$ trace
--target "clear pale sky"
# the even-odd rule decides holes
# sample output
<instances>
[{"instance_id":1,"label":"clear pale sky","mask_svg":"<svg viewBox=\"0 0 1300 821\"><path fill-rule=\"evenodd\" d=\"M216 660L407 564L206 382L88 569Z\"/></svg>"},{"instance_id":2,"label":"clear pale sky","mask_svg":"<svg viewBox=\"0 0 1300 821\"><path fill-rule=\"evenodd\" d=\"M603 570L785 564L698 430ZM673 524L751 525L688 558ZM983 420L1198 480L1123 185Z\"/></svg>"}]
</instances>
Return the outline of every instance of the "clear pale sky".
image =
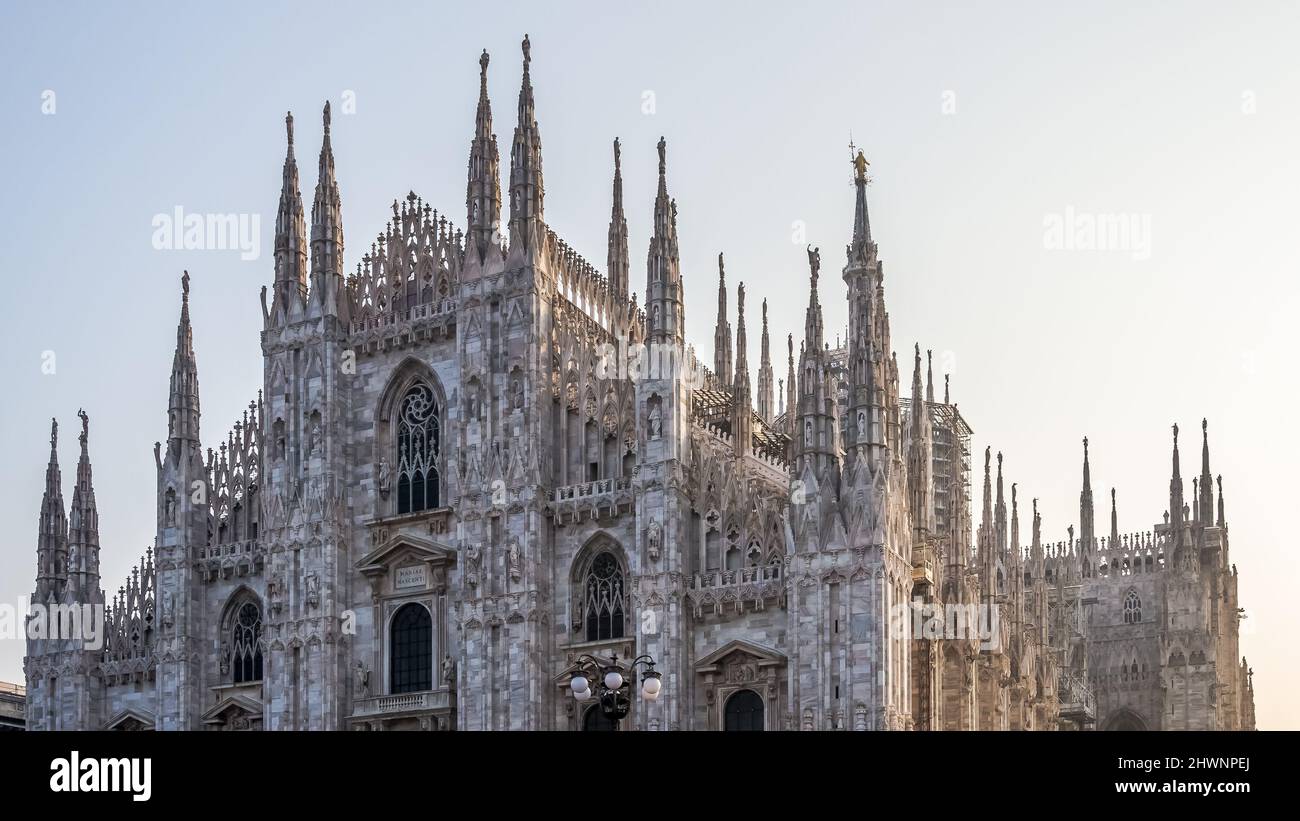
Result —
<instances>
[{"instance_id":1,"label":"clear pale sky","mask_svg":"<svg viewBox=\"0 0 1300 821\"><path fill-rule=\"evenodd\" d=\"M802 334L809 278L797 227L823 252L822 300L830 334L847 325L841 269L853 219L849 135L871 160L870 222L886 268L886 297L906 387L914 341L932 350L975 434L974 448L1003 451L1008 482L1019 482L1027 542L1029 497L1039 497L1045 539L1061 541L1078 518L1082 437L1089 436L1100 533L1108 531L1108 488L1117 487L1121 531L1149 530L1167 508L1171 423L1182 424L1186 495L1199 468L1199 420L1209 418L1212 470L1223 475L1231 543L1246 611L1242 648L1254 670L1259 726L1297 729L1297 551L1284 528L1296 471L1297 346L1300 198L1300 9L1293 3L857 3L658 3L614 10L607 4L458 4L441 9L381 3L67 4L0 9L0 253L4 394L0 407L0 604L15 607L33 588L37 524L51 415L60 418L65 501L72 501L78 407L89 412L106 592L114 591L154 537L154 441L163 438L182 269L190 270L205 444L214 447L261 385L259 287L273 280L271 253L287 109L294 110L304 199L310 209L323 103L329 99L350 269L384 224L393 199L414 190L461 225L481 49L492 53L489 84L504 165L514 127L523 34L530 34L550 225L603 270L614 136L621 137L635 290L643 293L658 136L667 137L669 191L677 197L689 336L711 362L718 252L725 250L729 284L747 283L750 364L759 365L758 300L769 298L777 376L784 375L785 333ZM237 251L156 251L151 220L180 206L187 212L260 214L260 258L244 261ZM1150 252L1047 248L1044 223L1066 213L1149 219ZM0 638L0 680L22 681L23 641ZM42 372L44 351L55 352L55 373Z\"/></svg>"}]
</instances>

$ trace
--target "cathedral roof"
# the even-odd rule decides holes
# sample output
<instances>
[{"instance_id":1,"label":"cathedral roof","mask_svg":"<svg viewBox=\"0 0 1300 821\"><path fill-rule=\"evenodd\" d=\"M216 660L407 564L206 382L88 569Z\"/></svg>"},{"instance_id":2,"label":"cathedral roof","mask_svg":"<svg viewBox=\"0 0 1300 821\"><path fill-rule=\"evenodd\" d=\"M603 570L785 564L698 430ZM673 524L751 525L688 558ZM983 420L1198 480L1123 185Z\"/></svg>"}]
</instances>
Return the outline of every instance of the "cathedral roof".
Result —
<instances>
[{"instance_id":1,"label":"cathedral roof","mask_svg":"<svg viewBox=\"0 0 1300 821\"><path fill-rule=\"evenodd\" d=\"M732 392L721 389L697 389L693 392L695 417L699 420L729 433L731 426L731 411L733 404ZM752 447L769 456L785 461L789 436L764 420L757 413L753 413Z\"/></svg>"}]
</instances>

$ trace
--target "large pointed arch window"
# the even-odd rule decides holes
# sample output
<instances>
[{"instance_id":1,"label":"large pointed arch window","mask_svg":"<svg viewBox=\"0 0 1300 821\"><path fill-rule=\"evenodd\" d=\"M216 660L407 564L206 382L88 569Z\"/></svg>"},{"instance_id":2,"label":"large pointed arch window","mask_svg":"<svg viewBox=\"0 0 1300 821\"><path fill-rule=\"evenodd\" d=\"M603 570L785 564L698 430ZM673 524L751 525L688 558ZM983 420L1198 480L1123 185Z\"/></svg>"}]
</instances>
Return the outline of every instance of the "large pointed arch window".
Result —
<instances>
[{"instance_id":1,"label":"large pointed arch window","mask_svg":"<svg viewBox=\"0 0 1300 821\"><path fill-rule=\"evenodd\" d=\"M624 577L622 567L613 552L605 551L595 557L586 574L583 587L582 612L587 642L624 637Z\"/></svg>"},{"instance_id":2,"label":"large pointed arch window","mask_svg":"<svg viewBox=\"0 0 1300 821\"><path fill-rule=\"evenodd\" d=\"M1125 598L1123 610L1124 624L1135 624L1141 622L1142 618L1141 602L1136 590L1130 590Z\"/></svg>"},{"instance_id":3,"label":"large pointed arch window","mask_svg":"<svg viewBox=\"0 0 1300 821\"><path fill-rule=\"evenodd\" d=\"M424 382L416 382L403 395L397 408L397 514L404 514L437 508L440 504L440 427L439 410L432 388Z\"/></svg>"},{"instance_id":4,"label":"large pointed arch window","mask_svg":"<svg viewBox=\"0 0 1300 821\"><path fill-rule=\"evenodd\" d=\"M233 618L231 628L231 666L233 683L240 683L260 681L263 676L263 659L260 643L262 624L260 608L252 601L245 601L240 605Z\"/></svg>"}]
</instances>

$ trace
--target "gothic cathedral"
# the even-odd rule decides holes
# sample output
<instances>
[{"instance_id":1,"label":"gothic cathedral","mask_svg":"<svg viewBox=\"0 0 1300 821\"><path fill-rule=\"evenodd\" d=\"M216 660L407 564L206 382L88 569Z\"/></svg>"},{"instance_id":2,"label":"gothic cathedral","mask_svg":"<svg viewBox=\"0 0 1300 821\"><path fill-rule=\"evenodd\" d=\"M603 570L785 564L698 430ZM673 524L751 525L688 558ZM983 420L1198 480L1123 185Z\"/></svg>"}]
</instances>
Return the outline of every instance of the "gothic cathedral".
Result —
<instances>
[{"instance_id":1,"label":"gothic cathedral","mask_svg":"<svg viewBox=\"0 0 1300 821\"><path fill-rule=\"evenodd\" d=\"M568 686L581 656L653 657L663 680L658 700L633 699L625 730L1253 729L1252 674L1238 651L1237 573L1230 556L1221 477L1212 476L1204 423L1200 474L1185 502L1175 427L1168 513L1150 532L1120 534L1113 491L1109 534L1097 534L1086 439L1077 535L1045 543L1035 501L1023 539L1017 486L1003 481L1003 456L985 451L978 527L972 500L970 427L916 345L906 394L885 303L884 268L870 230L865 157L854 157L854 225L842 271L848 302L848 336L831 347L820 302L821 251L810 248L807 319L798 345L788 336L785 379L774 380L765 301L761 306L761 363L751 386L744 284L731 314L722 255L712 368L686 343L677 202L669 195L666 142L658 141L658 178L641 304L632 287L619 143L615 141L606 273L582 259L545 221L541 142L525 38L517 122L511 142L507 209L483 55L462 230L411 193L393 203L391 221L348 275L327 104L310 224L302 202L291 115L275 233L273 283L262 291L262 389L216 447L203 448L188 273L183 278L165 441L155 444L157 524L155 542L117 593L104 594L87 414L80 414L80 453L70 511L65 515L54 422L38 539L35 605L97 605L107 614L103 647L30 630L25 665L30 729L285 730L606 730L600 708L573 699Z\"/></svg>"}]
</instances>

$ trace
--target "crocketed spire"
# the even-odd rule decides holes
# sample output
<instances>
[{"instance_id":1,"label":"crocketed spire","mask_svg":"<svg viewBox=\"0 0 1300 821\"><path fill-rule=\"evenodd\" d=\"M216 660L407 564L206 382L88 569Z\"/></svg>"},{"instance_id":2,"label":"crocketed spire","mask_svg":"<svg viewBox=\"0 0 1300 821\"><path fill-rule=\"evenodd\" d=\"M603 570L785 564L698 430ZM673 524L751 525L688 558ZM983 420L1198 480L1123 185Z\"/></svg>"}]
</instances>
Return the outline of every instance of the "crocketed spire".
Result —
<instances>
[{"instance_id":1,"label":"crocketed spire","mask_svg":"<svg viewBox=\"0 0 1300 821\"><path fill-rule=\"evenodd\" d=\"M318 167L318 180L313 203L311 235L311 299L316 308L328 314L337 314L341 303L345 303L343 291L344 282L343 265L344 246L340 196L331 144L331 109L328 100L323 108L323 138Z\"/></svg>"},{"instance_id":2,"label":"crocketed spire","mask_svg":"<svg viewBox=\"0 0 1300 821\"><path fill-rule=\"evenodd\" d=\"M539 248L544 228L544 192L540 134L536 117L533 88L530 75L531 45L526 35L522 43L523 71L518 103L518 118L512 145L510 186L511 190L510 236L512 250L517 244L524 253L534 252Z\"/></svg>"},{"instance_id":3,"label":"crocketed spire","mask_svg":"<svg viewBox=\"0 0 1300 821\"><path fill-rule=\"evenodd\" d=\"M621 171L621 148L619 139L613 141L614 171L612 205L608 236L608 249L607 264L610 288L618 303L626 302L628 298L630 262L628 246L628 230L623 201L623 183Z\"/></svg>"},{"instance_id":4,"label":"crocketed spire","mask_svg":"<svg viewBox=\"0 0 1300 821\"><path fill-rule=\"evenodd\" d=\"M296 308L300 310L305 304L308 287L307 232L300 189L299 174L294 151L294 132L293 117L291 112L286 115L287 150L282 173L282 186L277 214L274 251L275 263L274 297L272 316L281 321Z\"/></svg>"},{"instance_id":5,"label":"crocketed spire","mask_svg":"<svg viewBox=\"0 0 1300 821\"><path fill-rule=\"evenodd\" d=\"M480 84L474 134L470 149L466 201L468 246L483 260L491 246L500 247L501 193L498 143L493 129L491 105L487 88L487 71L490 59L485 49L480 56Z\"/></svg>"},{"instance_id":6,"label":"crocketed spire","mask_svg":"<svg viewBox=\"0 0 1300 821\"><path fill-rule=\"evenodd\" d=\"M177 340L170 382L169 417L168 431L169 447L176 443L187 442L198 448L200 410L197 368L189 311L189 275L187 270L182 277L182 307L177 332Z\"/></svg>"}]
</instances>

